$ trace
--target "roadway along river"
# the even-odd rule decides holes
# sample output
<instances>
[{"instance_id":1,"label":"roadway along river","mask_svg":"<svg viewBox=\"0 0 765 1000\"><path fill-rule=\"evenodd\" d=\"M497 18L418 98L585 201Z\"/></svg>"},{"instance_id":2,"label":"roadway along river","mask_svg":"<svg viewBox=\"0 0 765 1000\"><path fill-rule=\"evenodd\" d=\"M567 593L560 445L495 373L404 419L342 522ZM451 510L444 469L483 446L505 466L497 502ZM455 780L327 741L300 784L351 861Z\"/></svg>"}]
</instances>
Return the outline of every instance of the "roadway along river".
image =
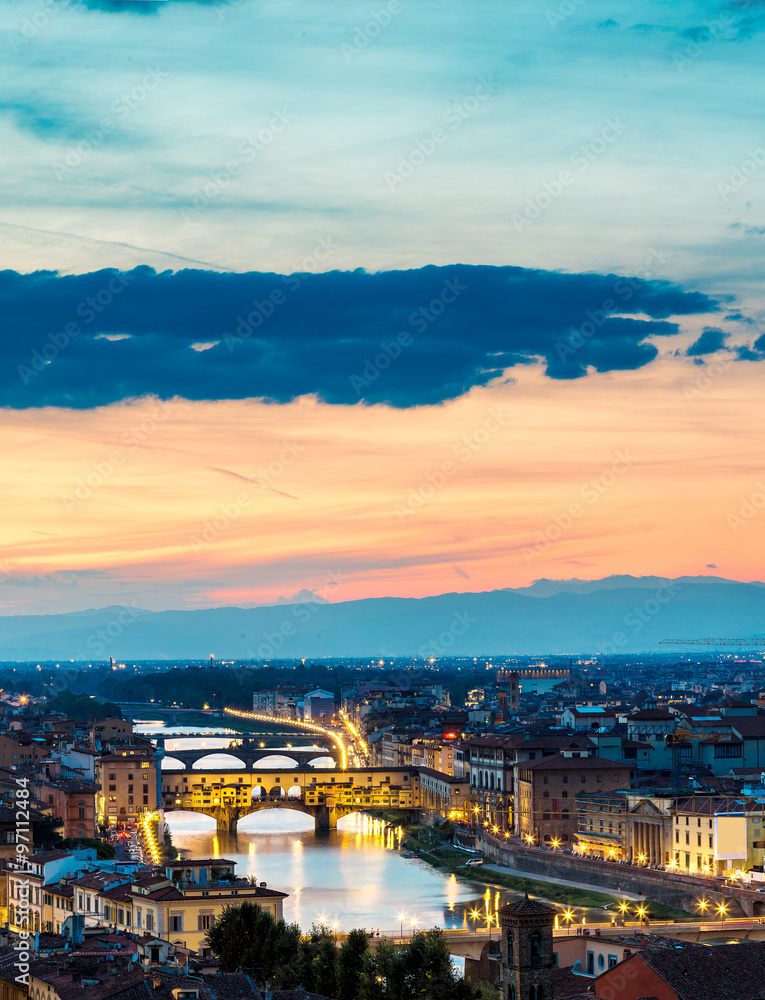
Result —
<instances>
[{"instance_id":1,"label":"roadway along river","mask_svg":"<svg viewBox=\"0 0 765 1000\"><path fill-rule=\"evenodd\" d=\"M261 811L239 821L237 836L217 836L214 819L196 814L169 812L166 817L176 847L187 857L224 857L237 862L237 873L251 876L289 894L284 907L285 917L307 930L313 922L337 923L340 932L357 927L399 933L401 922L398 913L405 913L404 930L411 932L413 918L418 928L486 926L486 915L515 895L504 890L483 895L480 888L439 872L420 860L401 858L396 832L379 821L357 813L340 820L337 832L315 834L312 817L292 811L274 809ZM170 748L173 735L207 730L144 724L135 728L149 736L162 732ZM210 729L210 740L183 740L183 747L222 747L225 731Z\"/></svg>"}]
</instances>

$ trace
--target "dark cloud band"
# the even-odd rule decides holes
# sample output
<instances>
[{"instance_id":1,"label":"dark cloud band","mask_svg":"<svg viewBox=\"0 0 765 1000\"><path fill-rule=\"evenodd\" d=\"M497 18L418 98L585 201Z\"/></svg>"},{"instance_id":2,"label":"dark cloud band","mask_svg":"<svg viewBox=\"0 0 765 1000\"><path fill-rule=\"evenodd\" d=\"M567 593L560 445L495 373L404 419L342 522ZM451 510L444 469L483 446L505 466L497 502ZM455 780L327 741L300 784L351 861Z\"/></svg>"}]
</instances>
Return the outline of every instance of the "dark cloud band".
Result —
<instances>
[{"instance_id":1,"label":"dark cloud band","mask_svg":"<svg viewBox=\"0 0 765 1000\"><path fill-rule=\"evenodd\" d=\"M439 403L496 379L515 366L542 361L550 378L580 378L589 372L634 369L651 362L658 352L650 338L677 333L676 317L717 312L718 304L700 292L688 292L667 282L597 274L564 274L523 268L455 265L371 274L361 271L316 274L222 273L200 270L157 273L147 266L124 272L109 270L80 275L0 273L0 304L4 318L0 347L0 404L17 408L49 405L86 408L149 394L211 400L258 397L283 403L309 393L331 403L386 403L399 407Z\"/></svg>"}]
</instances>

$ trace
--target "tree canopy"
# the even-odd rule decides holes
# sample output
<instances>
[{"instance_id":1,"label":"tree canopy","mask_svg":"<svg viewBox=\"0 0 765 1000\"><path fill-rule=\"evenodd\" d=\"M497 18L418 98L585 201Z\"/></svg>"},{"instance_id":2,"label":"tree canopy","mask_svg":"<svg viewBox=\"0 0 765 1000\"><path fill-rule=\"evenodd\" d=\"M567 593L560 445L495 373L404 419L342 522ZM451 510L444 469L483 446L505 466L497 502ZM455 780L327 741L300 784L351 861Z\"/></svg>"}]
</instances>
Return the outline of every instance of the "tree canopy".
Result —
<instances>
[{"instance_id":1,"label":"tree canopy","mask_svg":"<svg viewBox=\"0 0 765 1000\"><path fill-rule=\"evenodd\" d=\"M209 943L224 972L245 971L261 984L268 982L277 990L300 987L337 1000L478 1000L482 991L457 975L452 965L448 944L442 932L437 930L417 934L403 946L396 946L386 940L378 941L376 950L371 948L365 930L352 930L339 948L325 927L312 927L308 935L302 935L298 925L277 920L254 903L245 902L236 906L228 906L208 934Z\"/></svg>"}]
</instances>

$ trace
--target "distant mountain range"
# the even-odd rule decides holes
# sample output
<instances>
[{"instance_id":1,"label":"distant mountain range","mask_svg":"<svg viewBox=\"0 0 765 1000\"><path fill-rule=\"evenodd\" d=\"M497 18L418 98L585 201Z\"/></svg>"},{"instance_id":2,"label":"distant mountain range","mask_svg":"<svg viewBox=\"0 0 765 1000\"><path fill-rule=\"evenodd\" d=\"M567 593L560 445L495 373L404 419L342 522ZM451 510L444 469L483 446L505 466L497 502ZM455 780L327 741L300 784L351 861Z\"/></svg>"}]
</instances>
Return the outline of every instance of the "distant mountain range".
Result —
<instances>
[{"instance_id":1,"label":"distant mountain range","mask_svg":"<svg viewBox=\"0 0 765 1000\"><path fill-rule=\"evenodd\" d=\"M516 654L562 655L630 653L673 649L659 644L663 638L726 637L750 638L765 635L765 584L732 581L714 577L683 577L669 581L656 577L611 576L599 581L565 580L537 580L531 587L479 593L453 593L420 599L387 597L331 604L302 600L298 603L249 608L232 607L154 612L119 606L65 614L0 617L0 660L79 660L194 659L214 655L216 659L265 659L302 657L469 656Z\"/></svg>"}]
</instances>

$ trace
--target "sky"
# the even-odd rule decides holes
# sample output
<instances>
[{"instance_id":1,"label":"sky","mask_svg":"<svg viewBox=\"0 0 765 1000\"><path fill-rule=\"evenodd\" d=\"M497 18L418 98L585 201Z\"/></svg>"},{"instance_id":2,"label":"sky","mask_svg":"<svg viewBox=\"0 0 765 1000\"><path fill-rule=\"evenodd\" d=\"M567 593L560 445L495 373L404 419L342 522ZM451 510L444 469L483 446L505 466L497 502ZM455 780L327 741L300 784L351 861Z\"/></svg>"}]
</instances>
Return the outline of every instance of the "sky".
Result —
<instances>
[{"instance_id":1,"label":"sky","mask_svg":"<svg viewBox=\"0 0 765 1000\"><path fill-rule=\"evenodd\" d=\"M0 211L0 445L5 476L0 494L0 614L52 613L122 603L152 609L262 604L308 591L331 601L524 587L539 578L707 574L760 581L765 501L764 434L765 295L763 291L765 140L760 100L765 76L765 3L760 0L636 0L629 8L602 0L438 0L310 0L20 0L0 7L2 207Z\"/></svg>"}]
</instances>

